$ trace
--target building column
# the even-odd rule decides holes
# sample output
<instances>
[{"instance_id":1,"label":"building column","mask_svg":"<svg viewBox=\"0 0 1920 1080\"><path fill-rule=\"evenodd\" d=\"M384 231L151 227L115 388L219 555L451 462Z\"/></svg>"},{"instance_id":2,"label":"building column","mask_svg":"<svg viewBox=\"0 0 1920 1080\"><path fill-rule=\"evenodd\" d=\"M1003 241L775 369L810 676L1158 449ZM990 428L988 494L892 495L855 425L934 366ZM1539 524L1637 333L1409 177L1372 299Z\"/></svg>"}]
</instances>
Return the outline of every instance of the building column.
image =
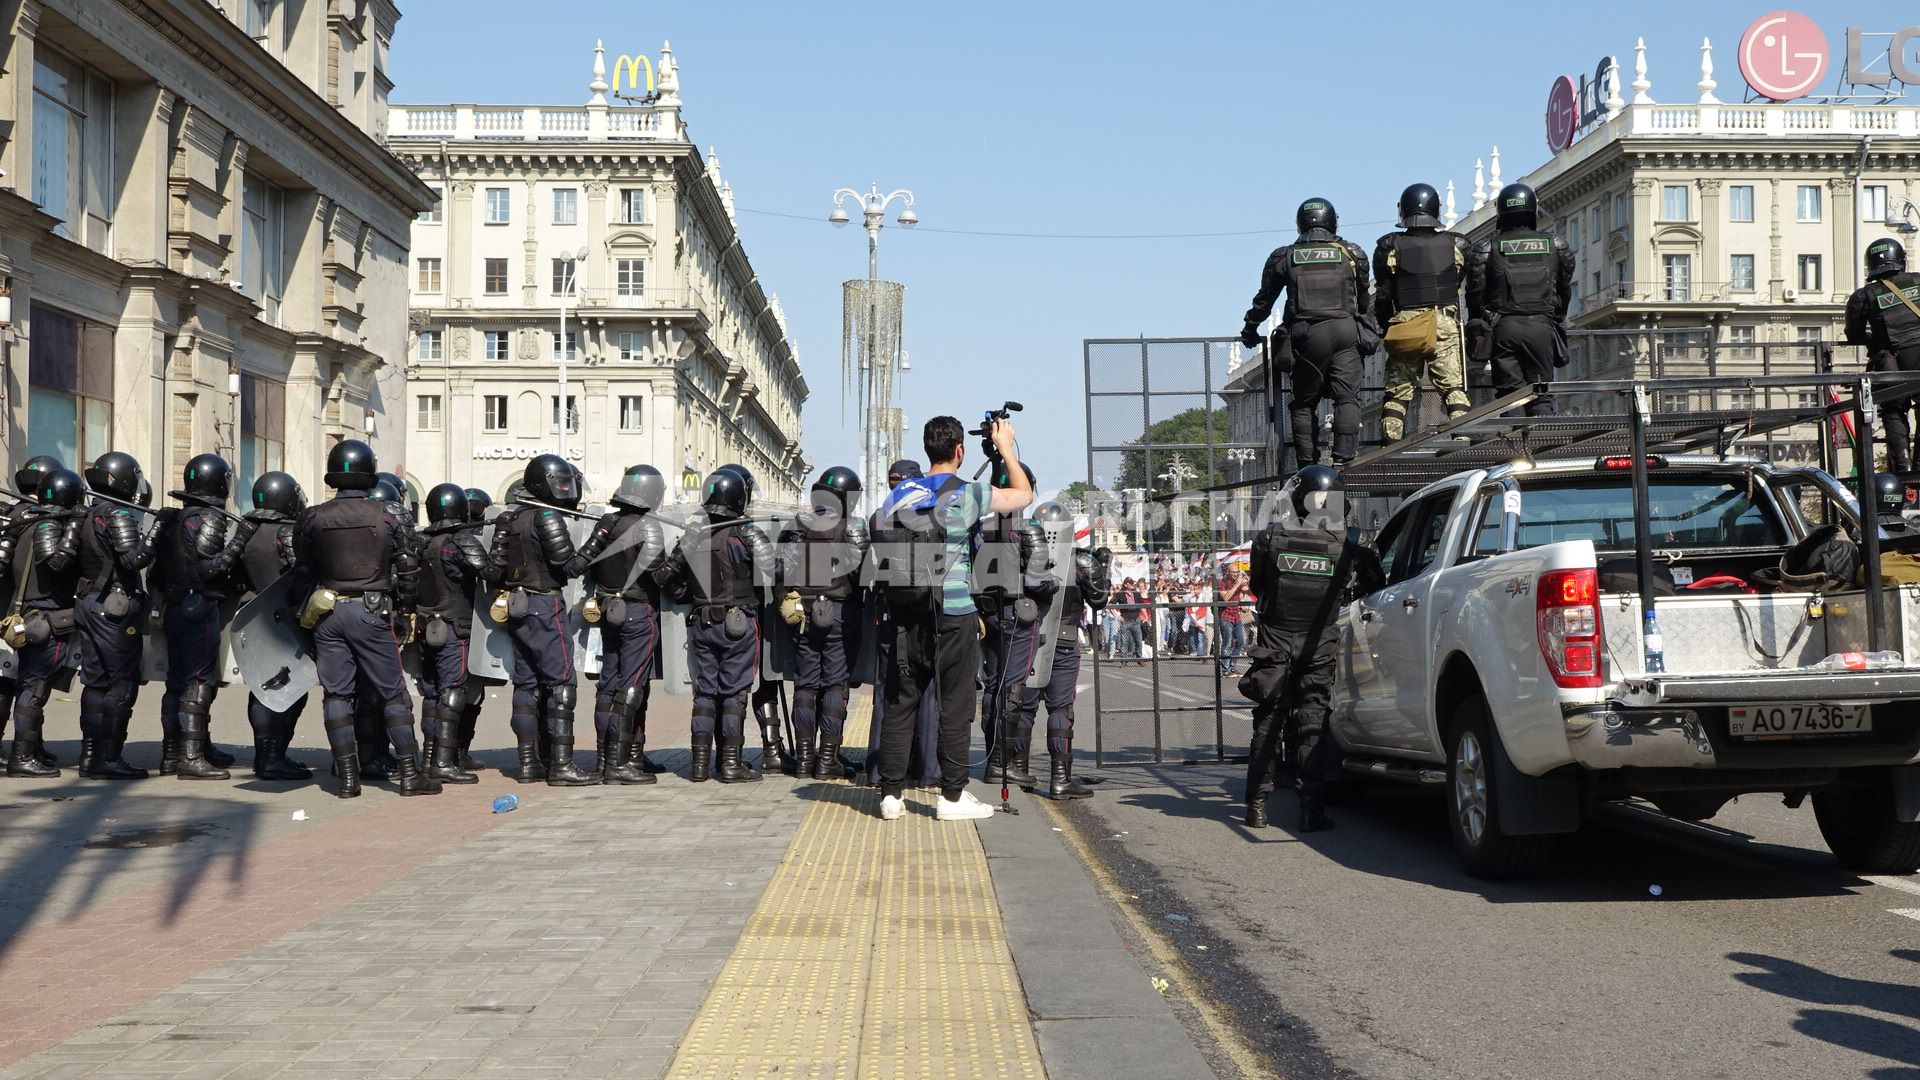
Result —
<instances>
[{"instance_id":1,"label":"building column","mask_svg":"<svg viewBox=\"0 0 1920 1080\"><path fill-rule=\"evenodd\" d=\"M588 287L603 289L609 305L613 304L614 286L611 262L604 238L607 234L607 202L608 182L604 179L592 179L585 182L587 236L599 240L589 244L588 274L586 279Z\"/></svg>"},{"instance_id":2,"label":"building column","mask_svg":"<svg viewBox=\"0 0 1920 1080\"><path fill-rule=\"evenodd\" d=\"M1719 278L1724 287L1730 277L1730 266L1722 250L1721 233L1722 213L1720 208L1722 180L1715 178L1703 178L1696 181L1699 194L1699 225L1702 238L1701 247L1701 261L1706 264L1696 269L1696 283Z\"/></svg>"},{"instance_id":3,"label":"building column","mask_svg":"<svg viewBox=\"0 0 1920 1080\"><path fill-rule=\"evenodd\" d=\"M1860 225L1855 208L1855 182L1850 179L1832 176L1826 182L1832 216L1832 248L1831 269L1822 284L1822 302L1831 299L1842 301L1852 290L1857 277L1862 274L1861 268L1856 266L1854 253Z\"/></svg>"},{"instance_id":4,"label":"building column","mask_svg":"<svg viewBox=\"0 0 1920 1080\"><path fill-rule=\"evenodd\" d=\"M1637 285L1650 285L1649 295L1656 295L1661 284L1661 269L1653 241L1655 221L1654 194L1657 185L1655 179L1643 177L1632 180L1631 187L1632 263L1629 267L1629 281Z\"/></svg>"},{"instance_id":5,"label":"building column","mask_svg":"<svg viewBox=\"0 0 1920 1080\"><path fill-rule=\"evenodd\" d=\"M12 45L5 58L4 70L11 75L12 105L8 112L15 122L4 153L0 153L0 167L22 195L27 195L31 188L35 41L42 9L40 0L23 0L14 23Z\"/></svg>"},{"instance_id":6,"label":"building column","mask_svg":"<svg viewBox=\"0 0 1920 1080\"><path fill-rule=\"evenodd\" d=\"M445 295L449 308L459 300L471 298L476 293L470 282L474 279L472 261L473 200L474 182L464 179L445 182L450 196L445 214L445 231L446 247L443 266Z\"/></svg>"},{"instance_id":7,"label":"building column","mask_svg":"<svg viewBox=\"0 0 1920 1080\"><path fill-rule=\"evenodd\" d=\"M1781 180L1777 177L1768 179L1769 263L1769 281L1768 302L1776 304L1782 302L1786 281L1784 269L1782 222L1782 210L1780 202Z\"/></svg>"}]
</instances>

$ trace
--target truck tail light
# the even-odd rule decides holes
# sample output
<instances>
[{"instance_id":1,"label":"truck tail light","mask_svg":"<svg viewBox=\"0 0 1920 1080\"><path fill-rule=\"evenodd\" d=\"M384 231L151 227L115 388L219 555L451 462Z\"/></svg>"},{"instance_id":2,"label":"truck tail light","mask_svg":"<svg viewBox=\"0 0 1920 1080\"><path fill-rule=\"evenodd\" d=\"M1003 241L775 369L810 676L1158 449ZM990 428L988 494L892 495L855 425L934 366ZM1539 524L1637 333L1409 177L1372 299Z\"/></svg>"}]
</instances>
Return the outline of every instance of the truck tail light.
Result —
<instances>
[{"instance_id":1,"label":"truck tail light","mask_svg":"<svg viewBox=\"0 0 1920 1080\"><path fill-rule=\"evenodd\" d=\"M1538 639L1542 653L1557 686L1570 689L1599 687L1603 684L1601 623L1596 568L1550 570L1541 575L1536 592Z\"/></svg>"}]
</instances>

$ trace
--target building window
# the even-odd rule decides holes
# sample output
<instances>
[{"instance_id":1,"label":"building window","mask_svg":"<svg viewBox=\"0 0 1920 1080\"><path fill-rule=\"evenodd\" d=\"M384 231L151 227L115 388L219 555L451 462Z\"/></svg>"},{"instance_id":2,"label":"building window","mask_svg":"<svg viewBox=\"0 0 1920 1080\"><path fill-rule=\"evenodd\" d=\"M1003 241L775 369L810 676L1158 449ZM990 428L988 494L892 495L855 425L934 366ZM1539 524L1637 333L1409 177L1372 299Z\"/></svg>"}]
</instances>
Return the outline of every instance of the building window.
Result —
<instances>
[{"instance_id":1,"label":"building window","mask_svg":"<svg viewBox=\"0 0 1920 1080\"><path fill-rule=\"evenodd\" d=\"M1732 346L1731 353L1734 358L1740 360L1752 360L1755 355L1756 328L1752 326L1741 326L1737 325L1728 327L1728 342Z\"/></svg>"},{"instance_id":2,"label":"building window","mask_svg":"<svg viewBox=\"0 0 1920 1080\"><path fill-rule=\"evenodd\" d=\"M443 340L441 331L433 330L419 332L418 338L417 359L424 361L437 361L443 358Z\"/></svg>"},{"instance_id":3,"label":"building window","mask_svg":"<svg viewBox=\"0 0 1920 1080\"><path fill-rule=\"evenodd\" d=\"M436 432L442 429L442 397L438 395L423 395L417 395L416 428L424 432Z\"/></svg>"},{"instance_id":4,"label":"building window","mask_svg":"<svg viewBox=\"0 0 1920 1080\"><path fill-rule=\"evenodd\" d=\"M1754 187L1750 185L1731 185L1728 189L1728 220L1732 222L1754 222Z\"/></svg>"},{"instance_id":5,"label":"building window","mask_svg":"<svg viewBox=\"0 0 1920 1080\"><path fill-rule=\"evenodd\" d=\"M1619 260L1614 263L1615 273L1615 280L1617 285L1625 286L1628 282L1628 264L1626 260Z\"/></svg>"},{"instance_id":6,"label":"building window","mask_svg":"<svg viewBox=\"0 0 1920 1080\"><path fill-rule=\"evenodd\" d=\"M112 449L112 382L114 342L112 330L36 304L32 306L28 356L27 455L50 454L68 462L83 462Z\"/></svg>"},{"instance_id":7,"label":"building window","mask_svg":"<svg viewBox=\"0 0 1920 1080\"><path fill-rule=\"evenodd\" d=\"M508 331L483 331L483 358L490 361L504 361L509 359L510 335Z\"/></svg>"},{"instance_id":8,"label":"building window","mask_svg":"<svg viewBox=\"0 0 1920 1080\"><path fill-rule=\"evenodd\" d=\"M112 121L113 92L111 82L99 74L43 46L34 51L32 146L33 199L51 216L61 219L54 232L98 252L107 250L111 213L114 135Z\"/></svg>"},{"instance_id":9,"label":"building window","mask_svg":"<svg viewBox=\"0 0 1920 1080\"><path fill-rule=\"evenodd\" d=\"M1862 221L1882 224L1888 220L1889 190L1888 185L1866 185L1862 189L1861 193Z\"/></svg>"},{"instance_id":10,"label":"building window","mask_svg":"<svg viewBox=\"0 0 1920 1080\"><path fill-rule=\"evenodd\" d=\"M1818 222L1822 220L1822 193L1819 185L1798 185L1796 203L1797 209L1797 222Z\"/></svg>"},{"instance_id":11,"label":"building window","mask_svg":"<svg viewBox=\"0 0 1920 1080\"><path fill-rule=\"evenodd\" d=\"M1686 185L1664 185L1662 189L1662 220L1672 222L1685 222L1690 220L1690 192Z\"/></svg>"},{"instance_id":12,"label":"building window","mask_svg":"<svg viewBox=\"0 0 1920 1080\"><path fill-rule=\"evenodd\" d=\"M620 431L630 433L644 432L645 397L639 395L620 395L619 401Z\"/></svg>"},{"instance_id":13,"label":"building window","mask_svg":"<svg viewBox=\"0 0 1920 1080\"><path fill-rule=\"evenodd\" d=\"M1623 230L1630 227L1632 219L1629 198L1627 192L1619 192L1614 195L1612 215L1612 227L1617 230Z\"/></svg>"},{"instance_id":14,"label":"building window","mask_svg":"<svg viewBox=\"0 0 1920 1080\"><path fill-rule=\"evenodd\" d=\"M575 295L576 276L575 263L571 260L555 258L551 260L551 294L558 296L562 295L569 296Z\"/></svg>"},{"instance_id":15,"label":"building window","mask_svg":"<svg viewBox=\"0 0 1920 1080\"><path fill-rule=\"evenodd\" d=\"M418 224L438 224L442 222L442 206L444 198L444 188L433 184L432 188L434 200L430 207L420 212L416 219Z\"/></svg>"},{"instance_id":16,"label":"building window","mask_svg":"<svg viewBox=\"0 0 1920 1080\"><path fill-rule=\"evenodd\" d=\"M486 258L484 262L484 290L486 295L505 295L507 291L507 258Z\"/></svg>"},{"instance_id":17,"label":"building window","mask_svg":"<svg viewBox=\"0 0 1920 1080\"><path fill-rule=\"evenodd\" d=\"M553 225L577 225L578 190L573 188L558 188L553 190Z\"/></svg>"},{"instance_id":18,"label":"building window","mask_svg":"<svg viewBox=\"0 0 1920 1080\"><path fill-rule=\"evenodd\" d=\"M491 225L503 225L510 223L510 194L508 189L503 187L487 187L485 191L485 223Z\"/></svg>"},{"instance_id":19,"label":"building window","mask_svg":"<svg viewBox=\"0 0 1920 1080\"><path fill-rule=\"evenodd\" d=\"M438 294L442 289L442 258L424 258L417 259L417 292Z\"/></svg>"},{"instance_id":20,"label":"building window","mask_svg":"<svg viewBox=\"0 0 1920 1080\"><path fill-rule=\"evenodd\" d=\"M280 303L284 290L284 249L285 227L284 200L281 189L249 173L243 182L242 233L239 251L241 265L239 278L246 293L263 307L263 316L272 323L278 324Z\"/></svg>"},{"instance_id":21,"label":"building window","mask_svg":"<svg viewBox=\"0 0 1920 1080\"><path fill-rule=\"evenodd\" d=\"M565 411L568 433L578 433L580 429L580 417L576 395L568 394L565 398ZM551 410L549 432L557 432L560 414L560 399L558 395L550 395Z\"/></svg>"},{"instance_id":22,"label":"building window","mask_svg":"<svg viewBox=\"0 0 1920 1080\"><path fill-rule=\"evenodd\" d=\"M619 332L615 338L619 359L625 362L638 362L644 358L643 349L646 335L636 332Z\"/></svg>"},{"instance_id":23,"label":"building window","mask_svg":"<svg viewBox=\"0 0 1920 1080\"><path fill-rule=\"evenodd\" d=\"M1751 293L1755 291L1755 278L1756 256L1749 254L1736 254L1731 256L1729 286L1731 291L1738 293Z\"/></svg>"},{"instance_id":24,"label":"building window","mask_svg":"<svg viewBox=\"0 0 1920 1080\"><path fill-rule=\"evenodd\" d=\"M243 372L241 379L241 430L239 491L250 491L254 481L263 473L284 469L286 410L284 383Z\"/></svg>"},{"instance_id":25,"label":"building window","mask_svg":"<svg viewBox=\"0 0 1920 1080\"><path fill-rule=\"evenodd\" d=\"M646 259L626 259L618 259L616 266L616 283L618 296L642 296L645 290L645 279Z\"/></svg>"},{"instance_id":26,"label":"building window","mask_svg":"<svg viewBox=\"0 0 1920 1080\"><path fill-rule=\"evenodd\" d=\"M1590 216L1590 232L1597 241L1604 233L1605 228L1604 219L1605 213L1603 204L1599 204L1593 207Z\"/></svg>"},{"instance_id":27,"label":"building window","mask_svg":"<svg viewBox=\"0 0 1920 1080\"><path fill-rule=\"evenodd\" d=\"M1566 240L1570 248L1577 251L1582 245L1582 238L1581 219L1576 214L1568 219Z\"/></svg>"},{"instance_id":28,"label":"building window","mask_svg":"<svg viewBox=\"0 0 1920 1080\"><path fill-rule=\"evenodd\" d=\"M1602 276L1601 271L1596 270L1591 273L1591 294L1597 301L1602 291Z\"/></svg>"},{"instance_id":29,"label":"building window","mask_svg":"<svg viewBox=\"0 0 1920 1080\"><path fill-rule=\"evenodd\" d=\"M621 214L620 223L633 224L645 223L645 200L646 192L644 188L622 188L620 192L619 206Z\"/></svg>"},{"instance_id":30,"label":"building window","mask_svg":"<svg viewBox=\"0 0 1920 1080\"><path fill-rule=\"evenodd\" d=\"M1822 261L1820 255L1799 255L1798 260L1798 288L1804 292L1819 292L1822 286Z\"/></svg>"},{"instance_id":31,"label":"building window","mask_svg":"<svg viewBox=\"0 0 1920 1080\"><path fill-rule=\"evenodd\" d=\"M1663 282L1665 299L1669 301L1691 301L1691 281L1692 259L1691 255L1666 255L1662 257L1663 265Z\"/></svg>"},{"instance_id":32,"label":"building window","mask_svg":"<svg viewBox=\"0 0 1920 1080\"><path fill-rule=\"evenodd\" d=\"M568 363L577 360L578 354L578 332L570 330L565 333L565 343L564 358ZM557 359L561 358L562 348L562 341L561 334L557 331L550 333L550 338L553 356Z\"/></svg>"},{"instance_id":33,"label":"building window","mask_svg":"<svg viewBox=\"0 0 1920 1080\"><path fill-rule=\"evenodd\" d=\"M487 433L505 433L508 429L508 398L504 395L483 395L483 431Z\"/></svg>"}]
</instances>

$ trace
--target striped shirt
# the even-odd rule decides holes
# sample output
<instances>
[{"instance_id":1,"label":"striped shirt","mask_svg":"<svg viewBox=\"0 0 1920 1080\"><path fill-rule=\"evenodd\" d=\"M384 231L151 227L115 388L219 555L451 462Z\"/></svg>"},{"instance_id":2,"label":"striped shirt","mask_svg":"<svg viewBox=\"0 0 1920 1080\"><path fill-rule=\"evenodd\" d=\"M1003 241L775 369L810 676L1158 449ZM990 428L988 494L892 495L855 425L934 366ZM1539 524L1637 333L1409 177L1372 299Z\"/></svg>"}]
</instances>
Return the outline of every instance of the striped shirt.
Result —
<instances>
[{"instance_id":1,"label":"striped shirt","mask_svg":"<svg viewBox=\"0 0 1920 1080\"><path fill-rule=\"evenodd\" d=\"M972 564L972 536L990 509L991 489L986 482L953 483L957 478L950 472L906 479L890 493L881 510L881 520L889 520L896 512L922 510L932 507L945 532L945 552L946 568L942 583L941 610L946 615L965 616L976 612L970 587ZM935 488L943 488L936 503Z\"/></svg>"}]
</instances>

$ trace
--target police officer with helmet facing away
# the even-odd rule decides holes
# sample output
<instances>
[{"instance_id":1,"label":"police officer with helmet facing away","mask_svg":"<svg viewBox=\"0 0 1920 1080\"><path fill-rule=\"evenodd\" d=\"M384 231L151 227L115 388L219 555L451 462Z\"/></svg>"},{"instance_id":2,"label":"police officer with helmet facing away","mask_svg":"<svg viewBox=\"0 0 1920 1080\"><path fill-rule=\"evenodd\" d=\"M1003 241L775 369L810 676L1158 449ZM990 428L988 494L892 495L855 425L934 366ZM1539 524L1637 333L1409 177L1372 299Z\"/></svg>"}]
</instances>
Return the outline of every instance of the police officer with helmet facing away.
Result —
<instances>
[{"instance_id":1,"label":"police officer with helmet facing away","mask_svg":"<svg viewBox=\"0 0 1920 1080\"><path fill-rule=\"evenodd\" d=\"M1554 369L1568 363L1565 322L1571 300L1576 258L1564 241L1538 228L1538 206L1534 191L1523 183L1505 185L1496 198L1496 235L1475 245L1468 261L1469 348L1475 358L1491 360L1495 393L1503 397L1552 380ZM1554 415L1552 399L1542 396L1526 405L1527 416Z\"/></svg>"},{"instance_id":2,"label":"police officer with helmet facing away","mask_svg":"<svg viewBox=\"0 0 1920 1080\"><path fill-rule=\"evenodd\" d=\"M261 475L253 485L247 519L257 527L243 546L238 566L243 603L293 569L295 522L307 507L306 495L296 480L286 472L272 471ZM307 696L281 713L274 710L249 693L248 718L254 737L253 775L264 780L309 780L311 771L287 755L299 717L307 705Z\"/></svg>"},{"instance_id":3,"label":"police officer with helmet facing away","mask_svg":"<svg viewBox=\"0 0 1920 1080\"><path fill-rule=\"evenodd\" d=\"M414 603L420 626L418 686L420 690L423 734L429 740L428 773L442 783L471 784L479 780L459 763L461 726L468 704L468 656L472 625L474 592L478 584L486 580L491 568L490 555L475 533L468 529L466 491L457 484L443 483L429 490L426 500L427 527L420 537L420 569Z\"/></svg>"},{"instance_id":4,"label":"police officer with helmet facing away","mask_svg":"<svg viewBox=\"0 0 1920 1080\"><path fill-rule=\"evenodd\" d=\"M853 662L860 645L857 616L860 571L870 543L865 523L854 511L862 486L856 472L842 465L825 470L810 490L810 504L780 536L777 554L779 578L785 594L781 607L785 622L793 628L795 660L793 709L795 775L823 780L840 778L844 773L838 757L847 716Z\"/></svg>"},{"instance_id":5,"label":"police officer with helmet facing away","mask_svg":"<svg viewBox=\"0 0 1920 1080\"><path fill-rule=\"evenodd\" d=\"M588 562L587 574L596 588L591 607L601 632L602 666L596 689L595 722L599 748L597 763L603 784L650 784L663 768L645 757L646 715L660 637L659 586L651 574L666 560L664 533L655 513L665 500L665 478L653 465L638 464L628 468L611 499L613 510L598 520L580 553Z\"/></svg>"},{"instance_id":6,"label":"police officer with helmet facing away","mask_svg":"<svg viewBox=\"0 0 1920 1080\"><path fill-rule=\"evenodd\" d=\"M1920 274L1908 271L1905 248L1894 238L1882 238L1869 245L1865 256L1867 283L1850 295L1845 314L1845 341L1867 349L1870 371L1920 372ZM1889 469L1901 475L1912 470L1916 448L1909 417L1915 398L1896 395L1880 402L1879 412L1884 429Z\"/></svg>"},{"instance_id":7,"label":"police officer with helmet facing away","mask_svg":"<svg viewBox=\"0 0 1920 1080\"><path fill-rule=\"evenodd\" d=\"M1463 236L1441 229L1439 193L1430 185L1418 182L1403 190L1398 207L1402 230L1380 237L1373 256L1375 316L1384 331L1387 359L1381 421L1383 439L1390 444L1404 437L1406 420L1423 372L1441 396L1449 420L1470 409L1463 373L1459 301L1469 249Z\"/></svg>"}]
</instances>

